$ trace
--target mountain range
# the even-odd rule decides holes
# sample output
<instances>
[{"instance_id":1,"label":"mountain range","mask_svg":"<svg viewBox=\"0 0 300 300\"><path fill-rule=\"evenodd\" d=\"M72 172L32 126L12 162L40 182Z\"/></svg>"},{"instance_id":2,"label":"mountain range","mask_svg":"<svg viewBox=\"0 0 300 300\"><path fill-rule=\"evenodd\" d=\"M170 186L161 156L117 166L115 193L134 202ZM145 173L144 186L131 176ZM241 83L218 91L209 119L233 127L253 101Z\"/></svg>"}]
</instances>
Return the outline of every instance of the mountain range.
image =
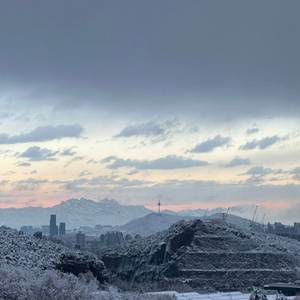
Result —
<instances>
[{"instance_id":1,"label":"mountain range","mask_svg":"<svg viewBox=\"0 0 300 300\"><path fill-rule=\"evenodd\" d=\"M57 222L65 222L68 229L77 228L81 226L94 226L98 224L115 226L124 224L136 218L142 217L152 212L143 206L122 205L115 200L107 199L100 201L95 201L83 198L79 199L71 199L51 207L36 207L10 208L0 209L0 225L6 225L6 226L19 229L21 226L26 225L39 226L49 224L50 216L52 214L57 214Z\"/></svg>"},{"instance_id":2,"label":"mountain range","mask_svg":"<svg viewBox=\"0 0 300 300\"><path fill-rule=\"evenodd\" d=\"M208 210L203 209L187 210L183 210L178 212L170 211L162 211L163 216L157 220L155 214L145 217L154 212L141 205L124 205L113 199L104 199L100 201L89 200L84 198L78 199L71 199L64 201L57 205L50 207L38 207L8 208L0 209L0 225L4 225L18 229L24 225L40 226L49 224L50 214L57 214L57 222L66 222L67 228L72 229L82 226L94 226L99 224L104 225L118 226L125 225L129 228L126 231L139 233L140 229L143 227L147 233L157 232L157 228L164 228L172 224L179 220L189 217L200 217L223 213L227 213L227 208L215 208ZM295 205L295 209L283 210L279 213L272 210L267 210L259 206L255 215L255 222L282 221L289 223L299 220L299 206ZM246 205L242 206L234 206L229 208L229 213L241 217L252 220L256 209L255 205ZM127 224L126 223L144 217L146 218ZM293 213L293 219L286 217L292 215L291 210Z\"/></svg>"}]
</instances>

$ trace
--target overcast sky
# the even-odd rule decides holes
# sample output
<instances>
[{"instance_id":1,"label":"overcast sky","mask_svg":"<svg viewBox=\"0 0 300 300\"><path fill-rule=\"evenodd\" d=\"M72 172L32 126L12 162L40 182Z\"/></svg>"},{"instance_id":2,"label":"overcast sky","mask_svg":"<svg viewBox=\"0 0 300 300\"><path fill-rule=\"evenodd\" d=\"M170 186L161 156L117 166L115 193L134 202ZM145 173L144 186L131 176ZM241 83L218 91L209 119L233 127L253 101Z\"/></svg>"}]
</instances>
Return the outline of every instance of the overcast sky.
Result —
<instances>
[{"instance_id":1,"label":"overcast sky","mask_svg":"<svg viewBox=\"0 0 300 300\"><path fill-rule=\"evenodd\" d=\"M0 153L1 159L0 206L51 205L68 198L83 196L95 199L113 197L127 204L154 205L159 197L166 208L205 207L256 204L272 207L290 207L299 203L300 185L300 59L300 37L299 1L256 0L252 1L179 0L75 1L21 1L12 0L0 2Z\"/></svg>"}]
</instances>

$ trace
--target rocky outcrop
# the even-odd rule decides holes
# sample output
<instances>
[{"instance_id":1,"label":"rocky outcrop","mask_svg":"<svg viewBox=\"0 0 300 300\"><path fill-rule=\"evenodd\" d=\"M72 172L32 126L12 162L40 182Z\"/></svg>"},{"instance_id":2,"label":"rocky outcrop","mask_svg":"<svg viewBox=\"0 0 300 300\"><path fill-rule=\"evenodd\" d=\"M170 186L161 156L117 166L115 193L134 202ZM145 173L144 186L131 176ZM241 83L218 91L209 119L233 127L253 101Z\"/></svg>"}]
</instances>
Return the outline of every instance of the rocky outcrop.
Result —
<instances>
[{"instance_id":1,"label":"rocky outcrop","mask_svg":"<svg viewBox=\"0 0 300 300\"><path fill-rule=\"evenodd\" d=\"M91 272L98 281L102 283L107 279L105 269L103 262L96 258L95 256L88 254L69 252L70 253L65 253L61 255L58 262L56 263L55 268L63 272L67 273L71 273L77 276L80 274L85 273Z\"/></svg>"},{"instance_id":2,"label":"rocky outcrop","mask_svg":"<svg viewBox=\"0 0 300 300\"><path fill-rule=\"evenodd\" d=\"M133 241L129 245L105 251L101 257L106 267L116 276L130 282L149 282L158 281L167 283L184 283L194 288L204 289L225 290L249 288L255 285L261 285L274 281L290 281L296 279L296 267L299 266L300 244L299 242L260 233L244 231L223 223L216 223L208 221L195 220L186 222L183 221L174 225L168 230L140 240Z\"/></svg>"}]
</instances>

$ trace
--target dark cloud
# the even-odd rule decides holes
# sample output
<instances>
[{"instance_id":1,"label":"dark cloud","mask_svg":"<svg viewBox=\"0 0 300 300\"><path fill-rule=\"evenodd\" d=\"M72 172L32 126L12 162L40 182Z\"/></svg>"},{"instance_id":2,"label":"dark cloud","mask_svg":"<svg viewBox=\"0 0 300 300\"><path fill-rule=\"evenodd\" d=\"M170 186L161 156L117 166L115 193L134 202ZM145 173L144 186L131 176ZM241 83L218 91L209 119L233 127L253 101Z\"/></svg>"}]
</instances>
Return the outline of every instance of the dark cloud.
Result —
<instances>
[{"instance_id":1,"label":"dark cloud","mask_svg":"<svg viewBox=\"0 0 300 300\"><path fill-rule=\"evenodd\" d=\"M26 162L25 162L18 163L18 166L25 167L29 167L32 165L30 163Z\"/></svg>"},{"instance_id":2,"label":"dark cloud","mask_svg":"<svg viewBox=\"0 0 300 300\"><path fill-rule=\"evenodd\" d=\"M292 172L296 174L300 174L300 167L295 167L297 168L294 168Z\"/></svg>"},{"instance_id":3,"label":"dark cloud","mask_svg":"<svg viewBox=\"0 0 300 300\"><path fill-rule=\"evenodd\" d=\"M256 166L249 169L249 170L242 174L240 175L263 175L261 176L272 174L280 174L284 172L282 169L277 169L267 168L263 166Z\"/></svg>"},{"instance_id":4,"label":"dark cloud","mask_svg":"<svg viewBox=\"0 0 300 300\"><path fill-rule=\"evenodd\" d=\"M87 164L98 164L100 161L93 159L89 159L87 162Z\"/></svg>"},{"instance_id":5,"label":"dark cloud","mask_svg":"<svg viewBox=\"0 0 300 300\"><path fill-rule=\"evenodd\" d=\"M81 171L79 175L79 177L83 177L88 176L92 174L90 171L86 170L82 171Z\"/></svg>"},{"instance_id":6,"label":"dark cloud","mask_svg":"<svg viewBox=\"0 0 300 300\"><path fill-rule=\"evenodd\" d=\"M85 158L82 156L76 156L74 157L65 164L64 167L65 168L76 162L81 161Z\"/></svg>"},{"instance_id":7,"label":"dark cloud","mask_svg":"<svg viewBox=\"0 0 300 300\"><path fill-rule=\"evenodd\" d=\"M0 35L1 39L0 60L1 72L7 75L0 80L2 91L20 92L20 104L47 105L69 109L85 106L91 109L107 110L117 113L147 114L162 113L192 114L203 119L219 120L248 117L299 116L300 106L300 63L298 57L300 50L300 22L298 14L300 7L299 1L292 0L284 3L280 0L252 1L242 2L237 0L219 1L188 1L173 0L159 1L129 0L125 2L105 1L76 1L69 2L60 0L44 1L38 5L32 0L24 2L12 0L0 2Z\"/></svg>"},{"instance_id":8,"label":"dark cloud","mask_svg":"<svg viewBox=\"0 0 300 300\"><path fill-rule=\"evenodd\" d=\"M246 131L247 136L248 135L251 135L259 132L259 128L255 126L255 127L248 128Z\"/></svg>"},{"instance_id":9,"label":"dark cloud","mask_svg":"<svg viewBox=\"0 0 300 300\"><path fill-rule=\"evenodd\" d=\"M133 137L138 138L143 138L143 140L140 144L141 146L145 146L149 144L153 144L164 141L168 138L174 133L179 131L179 122L175 119L173 120L169 120L160 123L152 121L144 123L139 123L127 126L128 127L123 128L119 134L115 135L115 138L129 138Z\"/></svg>"},{"instance_id":10,"label":"dark cloud","mask_svg":"<svg viewBox=\"0 0 300 300\"><path fill-rule=\"evenodd\" d=\"M63 152L62 150L60 154L63 156L72 156L76 155L76 151L72 148L66 148L68 149L64 149Z\"/></svg>"},{"instance_id":11,"label":"dark cloud","mask_svg":"<svg viewBox=\"0 0 300 300\"><path fill-rule=\"evenodd\" d=\"M111 169L116 169L124 167L135 168L135 169L144 170L152 169L161 170L179 169L205 166L209 164L206 161L196 160L183 157L174 155L171 155L157 159L151 160L146 160L124 159L112 156L106 158L101 161L104 163L108 163L107 167Z\"/></svg>"},{"instance_id":12,"label":"dark cloud","mask_svg":"<svg viewBox=\"0 0 300 300\"><path fill-rule=\"evenodd\" d=\"M155 137L163 135L165 135L166 131L166 130L162 124L160 124L153 122L146 122L148 123L137 124L128 126L121 130L121 132L114 137L126 137L124 138L133 137Z\"/></svg>"},{"instance_id":13,"label":"dark cloud","mask_svg":"<svg viewBox=\"0 0 300 300\"><path fill-rule=\"evenodd\" d=\"M247 184L251 184L256 185L262 184L265 182L266 176L273 175L279 175L284 173L285 172L281 169L277 169L267 168L263 166L256 166L249 169L249 170L244 173L240 174L241 176L246 175L250 176L246 179L245 183ZM274 181L278 179L275 177L270 181Z\"/></svg>"},{"instance_id":14,"label":"dark cloud","mask_svg":"<svg viewBox=\"0 0 300 300\"><path fill-rule=\"evenodd\" d=\"M181 204L186 203L191 199L195 199L195 203L204 204L208 202L211 203L224 203L224 207L228 206L228 200L230 203L234 202L240 205L244 203L252 203L254 204L268 202L281 202L283 198L292 201L298 201L298 195L300 191L300 185L287 184L285 185L276 185L249 183L220 183L213 181L200 181L202 180L188 181L183 180L181 181L176 180L150 186L143 191L141 189L139 195L145 195L146 199L153 199L159 194L163 203L173 204L177 203ZM135 194L138 196L139 192Z\"/></svg>"},{"instance_id":15,"label":"dark cloud","mask_svg":"<svg viewBox=\"0 0 300 300\"><path fill-rule=\"evenodd\" d=\"M298 168L294 168L291 172L292 176L293 174L293 179L298 180L300 181L300 167L296 167Z\"/></svg>"},{"instance_id":16,"label":"dark cloud","mask_svg":"<svg viewBox=\"0 0 300 300\"><path fill-rule=\"evenodd\" d=\"M14 115L10 113L1 113L0 115L0 119L6 119L11 117L12 116Z\"/></svg>"},{"instance_id":17,"label":"dark cloud","mask_svg":"<svg viewBox=\"0 0 300 300\"><path fill-rule=\"evenodd\" d=\"M56 160L56 155L60 152L56 151L53 151L49 149L36 146L32 146L25 151L19 155L19 157L26 158L31 161L47 161Z\"/></svg>"},{"instance_id":18,"label":"dark cloud","mask_svg":"<svg viewBox=\"0 0 300 300\"><path fill-rule=\"evenodd\" d=\"M275 185L265 184L261 182L220 183L215 181L189 180L169 180L161 183L151 184L142 183L139 185L125 187L115 185L114 196L120 199L142 199L143 204L153 203L153 199L155 199L159 196L163 204L183 204L192 202L200 206L208 203L214 203L219 206L222 202L226 208L228 203L237 203L240 205L252 203L253 204L263 204L265 202L280 203L284 199L291 202L299 200L300 185L292 184ZM110 194L111 190L111 184L105 186L101 184L97 184L93 186L87 186L98 196L100 192L103 195ZM79 192L82 190L79 185ZM81 185L82 188L86 185ZM299 220L299 216L296 218Z\"/></svg>"},{"instance_id":19,"label":"dark cloud","mask_svg":"<svg viewBox=\"0 0 300 300\"><path fill-rule=\"evenodd\" d=\"M39 179L29 178L28 179L17 181L15 184L15 190L18 191L34 191L40 188L40 186L48 182L48 180L43 179Z\"/></svg>"},{"instance_id":20,"label":"dark cloud","mask_svg":"<svg viewBox=\"0 0 300 300\"><path fill-rule=\"evenodd\" d=\"M69 190L84 190L102 188L100 189L106 188L110 188L114 187L123 188L136 187L143 186L150 183L151 182L140 180L131 180L124 178L117 179L112 177L100 176L99 177L87 178L82 178L73 180L61 181L53 182L55 183L63 186L64 189Z\"/></svg>"},{"instance_id":21,"label":"dark cloud","mask_svg":"<svg viewBox=\"0 0 300 300\"><path fill-rule=\"evenodd\" d=\"M249 165L251 163L249 159L248 158L244 158L236 157L235 158L225 165L225 167L229 168L230 167L235 167L245 165Z\"/></svg>"},{"instance_id":22,"label":"dark cloud","mask_svg":"<svg viewBox=\"0 0 300 300\"><path fill-rule=\"evenodd\" d=\"M240 146L240 149L244 150L248 150L259 149L263 150L268 148L275 144L284 140L286 140L286 137L281 137L277 135L273 135L275 136L267 137L258 140L256 139L255 139L245 144Z\"/></svg>"},{"instance_id":23,"label":"dark cloud","mask_svg":"<svg viewBox=\"0 0 300 300\"><path fill-rule=\"evenodd\" d=\"M260 185L264 183L265 181L264 175L252 175L246 179L244 183L246 184L255 185Z\"/></svg>"},{"instance_id":24,"label":"dark cloud","mask_svg":"<svg viewBox=\"0 0 300 300\"><path fill-rule=\"evenodd\" d=\"M9 136L8 134L0 134L0 144L15 144L19 143L38 142L50 141L51 140L74 137L76 138L80 136L83 130L81 126L77 125L59 125L57 126L44 126L38 127L31 131L27 133L16 135Z\"/></svg>"},{"instance_id":25,"label":"dark cloud","mask_svg":"<svg viewBox=\"0 0 300 300\"><path fill-rule=\"evenodd\" d=\"M229 137L223 137L219 135L218 135L213 138L207 140L197 145L193 148L192 147L191 152L195 153L199 153L210 152L217 148L225 146L228 146L231 141L231 138Z\"/></svg>"}]
</instances>

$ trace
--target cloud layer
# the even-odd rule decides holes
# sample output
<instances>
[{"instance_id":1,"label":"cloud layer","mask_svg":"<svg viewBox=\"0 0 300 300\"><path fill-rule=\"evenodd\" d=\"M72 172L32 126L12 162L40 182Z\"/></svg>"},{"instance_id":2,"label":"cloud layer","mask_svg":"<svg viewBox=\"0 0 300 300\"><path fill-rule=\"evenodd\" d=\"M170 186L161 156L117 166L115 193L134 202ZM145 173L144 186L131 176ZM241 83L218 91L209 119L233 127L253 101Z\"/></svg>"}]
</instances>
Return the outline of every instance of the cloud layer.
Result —
<instances>
[{"instance_id":1,"label":"cloud layer","mask_svg":"<svg viewBox=\"0 0 300 300\"><path fill-rule=\"evenodd\" d=\"M247 158L235 157L235 158L225 165L225 167L229 168L231 167L235 167L239 166L248 165L251 163L249 159Z\"/></svg>"},{"instance_id":2,"label":"cloud layer","mask_svg":"<svg viewBox=\"0 0 300 300\"><path fill-rule=\"evenodd\" d=\"M60 152L56 151L53 151L49 149L36 146L32 146L25 151L19 155L19 157L29 159L27 160L34 161L49 161L54 160L56 159L56 155Z\"/></svg>"},{"instance_id":3,"label":"cloud layer","mask_svg":"<svg viewBox=\"0 0 300 300\"><path fill-rule=\"evenodd\" d=\"M255 139L243 145L241 145L240 149L245 150L249 150L258 149L263 150L268 148L277 143L286 139L286 137L281 137L277 135L274 135L274 136L262 138L263 139Z\"/></svg>"},{"instance_id":4,"label":"cloud layer","mask_svg":"<svg viewBox=\"0 0 300 300\"><path fill-rule=\"evenodd\" d=\"M154 137L161 136L166 134L166 127L161 124L160 124L153 122L148 122L146 123L130 125L121 130L120 133L115 136L119 138L122 137L126 138L131 137Z\"/></svg>"},{"instance_id":5,"label":"cloud layer","mask_svg":"<svg viewBox=\"0 0 300 300\"><path fill-rule=\"evenodd\" d=\"M0 144L16 144L21 143L38 142L42 142L65 138L79 138L83 130L81 126L77 125L59 125L57 126L44 126L38 127L31 131L30 132L17 135L0 134Z\"/></svg>"},{"instance_id":6,"label":"cloud layer","mask_svg":"<svg viewBox=\"0 0 300 300\"><path fill-rule=\"evenodd\" d=\"M152 160L144 160L124 159L112 156L106 158L101 161L104 163L108 163L107 167L111 169L116 169L124 167L133 168L140 170L163 170L182 169L186 168L199 167L208 165L208 162L199 160L196 160L174 155L170 155L168 156Z\"/></svg>"},{"instance_id":7,"label":"cloud layer","mask_svg":"<svg viewBox=\"0 0 300 300\"><path fill-rule=\"evenodd\" d=\"M193 1L188 5L181 1L148 1L129 0L125 3L105 2L106 3L77 1L66 11L64 2L55 0L45 2L37 6L13 0L0 2L0 26L3 30L0 57L1 71L7 75L0 82L5 91L20 92L21 103L31 103L36 106L49 105L61 109L86 108L109 111L119 115L132 114L143 116L155 113L191 115L220 122L234 118L288 116L298 116L300 111L299 50L300 21L297 13L300 8L298 1L290 1L283 6L280 0L252 1L245 3L232 0L216 4L212 1Z\"/></svg>"},{"instance_id":8,"label":"cloud layer","mask_svg":"<svg viewBox=\"0 0 300 300\"><path fill-rule=\"evenodd\" d=\"M224 137L220 135L218 135L213 138L211 138L197 145L193 148L191 150L192 153L200 153L211 152L217 148L223 147L224 146L228 146L231 141L231 138L229 137Z\"/></svg>"}]
</instances>

